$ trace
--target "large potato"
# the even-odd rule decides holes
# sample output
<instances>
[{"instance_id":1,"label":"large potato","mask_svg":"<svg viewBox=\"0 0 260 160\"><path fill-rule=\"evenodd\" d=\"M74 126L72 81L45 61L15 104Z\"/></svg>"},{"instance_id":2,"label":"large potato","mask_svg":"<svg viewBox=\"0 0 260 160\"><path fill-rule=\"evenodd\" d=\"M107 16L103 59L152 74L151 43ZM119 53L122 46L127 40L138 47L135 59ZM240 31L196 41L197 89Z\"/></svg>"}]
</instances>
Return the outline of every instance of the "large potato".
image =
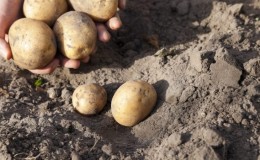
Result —
<instances>
[{"instance_id":1,"label":"large potato","mask_svg":"<svg viewBox=\"0 0 260 160\"><path fill-rule=\"evenodd\" d=\"M117 10L118 4L118 0L69 0L70 3L73 8L77 11L81 11L86 13L92 17L95 21L103 22L106 21L115 15Z\"/></svg>"},{"instance_id":2,"label":"large potato","mask_svg":"<svg viewBox=\"0 0 260 160\"><path fill-rule=\"evenodd\" d=\"M14 62L20 67L26 69L38 69L44 67L51 62L54 58L57 49L55 37L53 32L49 26L43 22L27 18L23 18L14 22L10 28L9 33L9 41L13 57Z\"/></svg>"},{"instance_id":3,"label":"large potato","mask_svg":"<svg viewBox=\"0 0 260 160\"><path fill-rule=\"evenodd\" d=\"M54 24L58 17L64 13L68 10L68 5L66 0L24 0L23 9L23 10L25 17L33 19L40 20L46 23L51 26Z\"/></svg>"},{"instance_id":4,"label":"large potato","mask_svg":"<svg viewBox=\"0 0 260 160\"><path fill-rule=\"evenodd\" d=\"M137 124L141 121L145 119L150 113L155 105L157 98L157 94L153 86L146 82L142 81L128 81L119 87L112 98L111 107L112 114L115 120L120 124L126 126L133 126Z\"/></svg>"},{"instance_id":5,"label":"large potato","mask_svg":"<svg viewBox=\"0 0 260 160\"><path fill-rule=\"evenodd\" d=\"M54 26L54 32L56 36L58 44L58 46L60 50L63 55L70 59L76 59L78 60L83 59L90 55L95 50L97 38L97 32L96 27L92 19L86 14L82 12L72 11L71 11L64 14L60 17L57 20Z\"/></svg>"},{"instance_id":6,"label":"large potato","mask_svg":"<svg viewBox=\"0 0 260 160\"><path fill-rule=\"evenodd\" d=\"M73 93L72 98L72 102L75 109L80 113L86 115L93 115L98 113L103 109L106 104L107 100L107 94L105 89L101 86L97 84L86 84L84 85L78 86Z\"/></svg>"}]
</instances>

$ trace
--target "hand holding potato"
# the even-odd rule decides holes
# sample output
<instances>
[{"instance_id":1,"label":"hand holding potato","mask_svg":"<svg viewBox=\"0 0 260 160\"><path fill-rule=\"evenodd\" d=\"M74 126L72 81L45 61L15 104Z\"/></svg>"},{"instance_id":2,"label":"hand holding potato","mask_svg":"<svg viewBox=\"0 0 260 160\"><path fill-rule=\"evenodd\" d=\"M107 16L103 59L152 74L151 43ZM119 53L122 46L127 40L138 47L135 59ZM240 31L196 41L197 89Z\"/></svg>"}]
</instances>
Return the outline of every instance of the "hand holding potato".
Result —
<instances>
[{"instance_id":1,"label":"hand holding potato","mask_svg":"<svg viewBox=\"0 0 260 160\"><path fill-rule=\"evenodd\" d=\"M97 30L93 20L86 14L82 12L75 11L71 11L64 14L58 18L53 28L54 33L55 33L59 49L62 54L69 59L80 60L84 59L93 53L96 47L97 35Z\"/></svg>"},{"instance_id":2,"label":"hand holding potato","mask_svg":"<svg viewBox=\"0 0 260 160\"><path fill-rule=\"evenodd\" d=\"M42 68L48 65L54 58L56 54L57 50L57 46L56 39L52 30L47 24L41 21L36 20L28 18L21 18L12 24L9 30L9 37L8 35L9 42L13 55L14 62L20 67L28 70Z\"/></svg>"},{"instance_id":3,"label":"hand holding potato","mask_svg":"<svg viewBox=\"0 0 260 160\"><path fill-rule=\"evenodd\" d=\"M117 13L116 15L115 15L104 23L96 23L96 26L98 34L98 39L103 42L107 42L110 40L111 36L107 29L108 28L112 30L118 30L122 25L122 23ZM79 60L73 60L66 58L63 57L60 61L61 65L67 68L75 68L75 69L79 67L81 62L86 63L89 61L89 57L87 57L80 62ZM119 9L123 9L127 6L126 5L127 0L118 0L118 7Z\"/></svg>"},{"instance_id":4,"label":"hand holding potato","mask_svg":"<svg viewBox=\"0 0 260 160\"><path fill-rule=\"evenodd\" d=\"M22 13L22 8L23 0L1 0L0 7L0 50L0 54L4 59L8 60L12 58L12 53L8 42L8 38L7 33L12 23L16 20L21 17ZM31 72L39 74L45 74L53 72L55 68L59 65L59 61L56 59L54 59L50 64L42 69L32 70L30 70Z\"/></svg>"},{"instance_id":5,"label":"hand holding potato","mask_svg":"<svg viewBox=\"0 0 260 160\"><path fill-rule=\"evenodd\" d=\"M58 18L59 17L68 10L68 5L67 0L46 0L42 1L30 0L24 0L23 8L24 16L28 18L37 20L42 21L49 25L49 26L53 26L53 25Z\"/></svg>"},{"instance_id":6,"label":"hand holding potato","mask_svg":"<svg viewBox=\"0 0 260 160\"><path fill-rule=\"evenodd\" d=\"M0 7L0 46L0 53L2 57L8 60L9 58L10 60L12 56L9 44L8 45L7 35L6 35L11 25L19 16L20 8L22 5L22 1L6 0L1 0ZM11 8L13 9L10 9Z\"/></svg>"},{"instance_id":7,"label":"hand holding potato","mask_svg":"<svg viewBox=\"0 0 260 160\"><path fill-rule=\"evenodd\" d=\"M98 32L98 36L100 41L104 42L108 42L110 40L111 36L107 29L105 28L108 28L112 30L118 30L122 25L122 23L119 16L117 15L119 14L115 14L115 15L104 23L96 23L97 28ZM118 7L119 9L123 9L127 6L126 5L127 0L118 0Z\"/></svg>"},{"instance_id":8,"label":"hand holding potato","mask_svg":"<svg viewBox=\"0 0 260 160\"><path fill-rule=\"evenodd\" d=\"M7 60L12 58L12 53L9 44L8 45L7 33L12 23L22 15L21 12L23 1L23 0L18 1L16 0L2 0L0 4L0 27L1 25L0 32L0 55L6 59L8 59ZM76 69L80 66L80 61L78 60L73 60L63 57L59 58L56 58L45 67L40 69L29 70L33 73L40 74L47 74L52 72L59 66L63 66L67 68L72 68ZM113 30L116 30L121 27L122 24L120 19L116 14L115 16L111 18L105 23L97 23L96 25L98 33L98 39L101 41L105 42L109 41L110 37L110 35L107 29L105 28L109 28ZM119 0L118 5L121 9L125 7L126 0ZM88 62L89 58L90 57L85 57L81 62Z\"/></svg>"}]
</instances>

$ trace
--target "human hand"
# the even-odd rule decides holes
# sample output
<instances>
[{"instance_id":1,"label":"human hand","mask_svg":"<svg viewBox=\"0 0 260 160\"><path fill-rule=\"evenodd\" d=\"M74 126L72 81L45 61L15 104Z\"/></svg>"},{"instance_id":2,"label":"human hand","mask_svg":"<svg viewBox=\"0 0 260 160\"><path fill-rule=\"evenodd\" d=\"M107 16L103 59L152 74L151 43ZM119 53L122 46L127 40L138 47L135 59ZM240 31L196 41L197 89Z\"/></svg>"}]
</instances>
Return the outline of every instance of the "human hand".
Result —
<instances>
[{"instance_id":1,"label":"human hand","mask_svg":"<svg viewBox=\"0 0 260 160\"><path fill-rule=\"evenodd\" d=\"M7 60L11 59L12 57L11 51L10 47L8 43L8 38L7 33L9 28L14 21L19 18L22 4L23 1L11 0L2 0L0 4L0 44L0 52L1 56Z\"/></svg>"},{"instance_id":2,"label":"human hand","mask_svg":"<svg viewBox=\"0 0 260 160\"><path fill-rule=\"evenodd\" d=\"M107 28L111 29L112 30L118 30L122 25L122 24L121 20L118 14L115 15L115 16L108 20L105 24L103 23L96 23L96 25L98 33L98 39L102 42L107 42L110 40L111 36ZM85 59L80 62L81 61L74 60L70 60L66 58L63 58L62 63L62 65L68 68L72 68L77 69L80 65L81 62L86 63L88 62L90 58L88 57L85 58ZM128 0L119 0L118 8L120 9L124 9L126 6L126 1Z\"/></svg>"},{"instance_id":3,"label":"human hand","mask_svg":"<svg viewBox=\"0 0 260 160\"><path fill-rule=\"evenodd\" d=\"M118 14L116 14L116 15L107 21L106 24L100 23L98 23L96 24L98 32L98 37L100 41L104 42L108 42L110 40L111 36L107 29L108 28L112 30L118 30L122 25L122 23ZM124 9L126 6L126 0L119 0L119 4L118 8L120 9Z\"/></svg>"},{"instance_id":4,"label":"human hand","mask_svg":"<svg viewBox=\"0 0 260 160\"><path fill-rule=\"evenodd\" d=\"M1 0L0 7L0 54L4 59L8 60L12 58L12 54L11 49L8 43L8 37L7 33L10 27L14 21L21 17L22 13L22 8L23 0ZM33 73L38 74L45 74L52 73L60 64L60 60L58 59L54 59L49 65L41 69L31 70L29 70ZM66 67L71 68L75 67L75 68L79 67L79 65L78 61L72 60L68 61L70 60L62 59L62 64Z\"/></svg>"},{"instance_id":5,"label":"human hand","mask_svg":"<svg viewBox=\"0 0 260 160\"><path fill-rule=\"evenodd\" d=\"M11 59L12 55L10 47L8 43L8 38L7 34L8 30L13 22L18 19L21 15L23 0L17 1L19 0L1 0L0 7L0 27L1 25L0 32L0 55L7 60ZM76 60L72 60L62 56L59 58L55 58L50 64L45 67L41 69L30 70L30 72L37 74L47 74L51 73L59 66L63 66L67 68L71 68L75 69L79 68L81 62L86 63L89 61L89 56L84 59L80 61ZM119 29L122 25L122 23L118 15L116 15L109 20L108 20L106 24L97 23L98 36L100 41L105 42L109 41L111 36L108 31L107 27L111 29L111 30L115 30ZM119 8L121 9L125 8L126 0L119 0Z\"/></svg>"}]
</instances>

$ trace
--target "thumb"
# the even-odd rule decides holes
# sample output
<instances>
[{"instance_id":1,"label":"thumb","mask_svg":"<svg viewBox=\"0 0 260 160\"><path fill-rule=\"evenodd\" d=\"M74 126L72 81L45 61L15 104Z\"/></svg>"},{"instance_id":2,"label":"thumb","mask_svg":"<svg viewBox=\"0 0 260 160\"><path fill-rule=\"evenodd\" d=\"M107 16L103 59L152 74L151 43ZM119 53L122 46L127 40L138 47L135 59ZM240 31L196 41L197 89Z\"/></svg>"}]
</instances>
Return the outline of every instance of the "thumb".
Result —
<instances>
[{"instance_id":1,"label":"thumb","mask_svg":"<svg viewBox=\"0 0 260 160\"><path fill-rule=\"evenodd\" d=\"M7 60L11 59L12 57L12 55L11 50L9 45L5 40L5 39L0 38L0 55Z\"/></svg>"}]
</instances>

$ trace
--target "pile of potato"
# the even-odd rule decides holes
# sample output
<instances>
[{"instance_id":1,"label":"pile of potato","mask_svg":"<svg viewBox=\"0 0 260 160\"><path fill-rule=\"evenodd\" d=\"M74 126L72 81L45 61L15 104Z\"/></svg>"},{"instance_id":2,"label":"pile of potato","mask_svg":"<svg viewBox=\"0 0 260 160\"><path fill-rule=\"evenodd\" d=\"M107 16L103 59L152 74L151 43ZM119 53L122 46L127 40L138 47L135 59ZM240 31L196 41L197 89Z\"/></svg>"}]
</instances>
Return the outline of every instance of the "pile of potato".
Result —
<instances>
[{"instance_id":1,"label":"pile of potato","mask_svg":"<svg viewBox=\"0 0 260 160\"><path fill-rule=\"evenodd\" d=\"M69 59L73 59L80 60L85 58L93 53L96 47L97 33L95 22L104 22L114 16L117 10L118 0L44 0L40 1L36 0L24 0L23 10L25 17L14 22L10 28L9 33L9 41L13 56L14 62L20 67L26 69L38 69L47 66L54 58L56 54L60 52Z\"/></svg>"}]
</instances>

